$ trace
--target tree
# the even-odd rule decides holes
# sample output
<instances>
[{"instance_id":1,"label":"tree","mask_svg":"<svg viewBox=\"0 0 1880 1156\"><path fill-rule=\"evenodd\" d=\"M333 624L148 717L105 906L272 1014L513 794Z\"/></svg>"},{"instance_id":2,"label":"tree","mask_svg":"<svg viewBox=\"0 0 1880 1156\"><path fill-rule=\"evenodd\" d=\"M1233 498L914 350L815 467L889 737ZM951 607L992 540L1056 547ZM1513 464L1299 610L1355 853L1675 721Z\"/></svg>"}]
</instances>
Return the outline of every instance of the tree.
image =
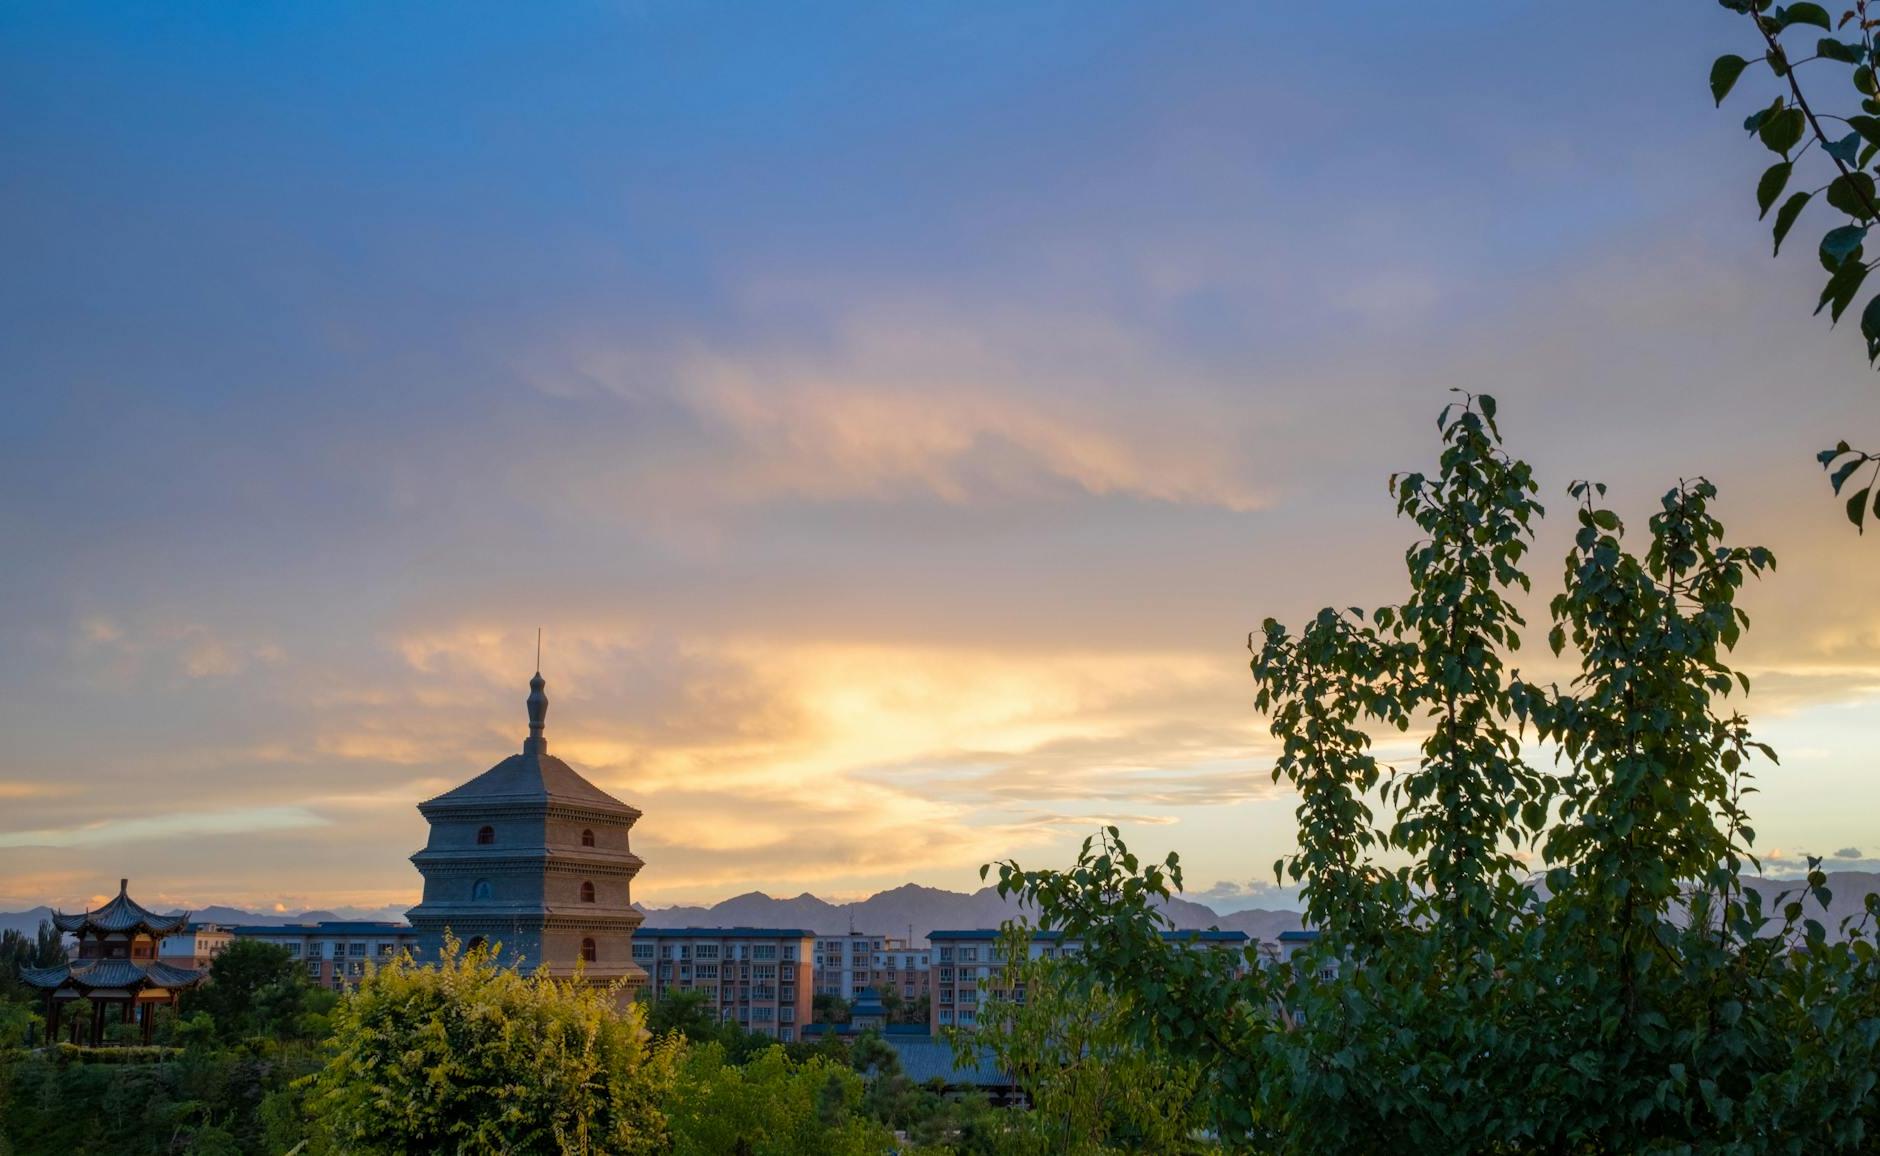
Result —
<instances>
[{"instance_id":1,"label":"tree","mask_svg":"<svg viewBox=\"0 0 1880 1156\"><path fill-rule=\"evenodd\" d=\"M310 1107L342 1151L363 1152L631 1153L659 1151L667 1134L648 1072L638 1007L616 1012L613 993L576 981L560 982L541 973L529 978L496 963L492 950L479 946L465 953L449 938L436 966L418 967L403 956L375 972L337 1008L331 1058L316 1077Z\"/></svg>"},{"instance_id":2,"label":"tree","mask_svg":"<svg viewBox=\"0 0 1880 1156\"><path fill-rule=\"evenodd\" d=\"M1031 1108L999 1114L1000 1152L1045 1156L1130 1152L1176 1153L1199 1150L1193 1136L1206 1124L1197 1102L1201 1071L1193 1061L1175 1061L1155 1047L1145 1047L1127 1027L1135 1012L1131 1000L1096 984L1081 989L1064 974L1072 963L1030 958L1031 929L1021 923L1008 926L1001 940L1002 975L999 987L989 990L974 1027L954 1032L955 1061L962 1066L977 1064L987 1052L1000 1070L1010 1073Z\"/></svg>"},{"instance_id":3,"label":"tree","mask_svg":"<svg viewBox=\"0 0 1880 1156\"><path fill-rule=\"evenodd\" d=\"M34 1002L41 993L25 984L20 978L20 970L25 967L41 968L55 966L68 960L62 935L49 920L41 920L35 934L30 936L15 929L7 929L0 933L0 999L18 1002Z\"/></svg>"},{"instance_id":4,"label":"tree","mask_svg":"<svg viewBox=\"0 0 1880 1156\"><path fill-rule=\"evenodd\" d=\"M861 1081L853 1072L819 1057L800 1063L790 1060L782 1047L771 1045L741 1065L732 1063L721 1044L684 1045L671 1038L661 1044L659 1064L667 1073L664 1100L671 1124L672 1152L677 1156L793 1156L797 1153L825 1153L835 1156L875 1154L889 1150L893 1137L859 1113L862 1096Z\"/></svg>"},{"instance_id":5,"label":"tree","mask_svg":"<svg viewBox=\"0 0 1880 1156\"><path fill-rule=\"evenodd\" d=\"M812 1023L845 1024L849 1022L851 1011L851 1003L832 993L818 992L812 996Z\"/></svg>"},{"instance_id":6,"label":"tree","mask_svg":"<svg viewBox=\"0 0 1880 1156\"><path fill-rule=\"evenodd\" d=\"M257 1035L283 1039L319 1038L327 1032L327 1016L337 999L335 994L310 984L296 959L283 946L250 939L237 939L212 960L206 983L185 992L179 1007L184 1017L203 1012L211 1018L221 1039L228 1041Z\"/></svg>"},{"instance_id":7,"label":"tree","mask_svg":"<svg viewBox=\"0 0 1880 1156\"><path fill-rule=\"evenodd\" d=\"M1509 596L1530 586L1522 564L1539 510L1529 469L1502 449L1494 399L1467 397L1441 414L1444 449L1437 474L1393 478L1398 510L1420 533L1406 554L1407 599L1373 611L1324 609L1296 633L1269 619L1251 644L1257 699L1282 747L1273 774L1298 789L1299 848L1277 866L1297 881L1321 940L1288 968L1165 944L1158 904L1182 884L1178 857L1143 865L1112 826L1087 842L1070 872L999 864L999 888L1037 905L1042 922L1086 943L1079 966L1063 972L1075 999L1113 991L1133 1009L1124 1026L1138 1046L1196 1064L1205 1110L1228 1143L1286 1152L1858 1151L1874 1143L1880 1034L1879 896L1834 935L1806 912L1830 900L1819 866L1773 919L1738 879L1755 837L1745 807L1753 759L1774 757L1727 701L1750 686L1726 661L1748 623L1736 595L1775 564L1767 550L1730 544L1712 510L1717 490L1703 478L1681 481L1660 498L1643 553L1633 553L1602 485L1570 485L1578 526L1547 641L1575 670L1567 687L1525 679L1508 665L1524 625ZM1417 734L1415 762L1386 768L1371 751L1374 727ZM1522 732L1555 759L1550 773L1527 763Z\"/></svg>"},{"instance_id":8,"label":"tree","mask_svg":"<svg viewBox=\"0 0 1880 1156\"><path fill-rule=\"evenodd\" d=\"M1880 259L1868 259L1863 246L1868 232L1880 219L1880 203L1871 166L1880 150L1880 57L1873 34L1880 21L1869 16L1869 0L1859 0L1835 22L1820 4L1805 2L1773 7L1773 0L1720 0L1722 6L1745 17L1757 35L1750 57L1730 53L1716 59L1710 71L1710 90L1719 107L1753 63L1765 64L1776 83L1776 96L1744 120L1744 129L1779 158L1758 178L1756 199L1763 218L1776 208L1773 230L1776 255L1804 210L1820 196L1839 222L1823 234L1816 251L1827 277L1814 311L1828 310L1837 323L1859 294L1868 275ZM1880 518L1880 453L1856 450L1843 441L1817 455L1837 497L1858 474L1866 484L1847 490L1846 516L1861 531L1870 510ZM1880 294L1870 297L1858 317L1870 362L1880 362ZM1805 67L1812 82L1827 73L1843 99L1833 107L1858 113L1829 112L1818 88L1812 104L1801 83ZM1784 195L1799 166L1807 162L1827 178L1825 184ZM1817 158L1811 163L1804 155L1813 147Z\"/></svg>"}]
</instances>

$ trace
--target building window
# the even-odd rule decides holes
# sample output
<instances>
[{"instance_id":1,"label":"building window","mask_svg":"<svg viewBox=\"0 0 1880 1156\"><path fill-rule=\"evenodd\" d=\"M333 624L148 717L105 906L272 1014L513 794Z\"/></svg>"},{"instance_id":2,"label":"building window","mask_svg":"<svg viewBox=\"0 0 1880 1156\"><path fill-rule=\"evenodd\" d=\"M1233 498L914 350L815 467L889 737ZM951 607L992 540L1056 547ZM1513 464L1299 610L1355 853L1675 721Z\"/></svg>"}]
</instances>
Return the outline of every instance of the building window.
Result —
<instances>
[{"instance_id":1,"label":"building window","mask_svg":"<svg viewBox=\"0 0 1880 1156\"><path fill-rule=\"evenodd\" d=\"M592 847L596 845L594 832L590 829L583 829L581 836L581 845L585 847Z\"/></svg>"},{"instance_id":2,"label":"building window","mask_svg":"<svg viewBox=\"0 0 1880 1156\"><path fill-rule=\"evenodd\" d=\"M473 883L471 897L472 901L485 901L490 899L492 895L492 886L488 880L480 879Z\"/></svg>"},{"instance_id":3,"label":"building window","mask_svg":"<svg viewBox=\"0 0 1880 1156\"><path fill-rule=\"evenodd\" d=\"M586 903L593 903L597 900L594 885L588 881L582 881L579 894L580 901Z\"/></svg>"},{"instance_id":4,"label":"building window","mask_svg":"<svg viewBox=\"0 0 1880 1156\"><path fill-rule=\"evenodd\" d=\"M478 830L476 837L476 843L479 845L489 845L494 843L495 837L495 833L492 826L485 825Z\"/></svg>"},{"instance_id":5,"label":"building window","mask_svg":"<svg viewBox=\"0 0 1880 1156\"><path fill-rule=\"evenodd\" d=\"M632 944L632 955L635 960L652 959L654 954L653 944L647 943L637 943Z\"/></svg>"},{"instance_id":6,"label":"building window","mask_svg":"<svg viewBox=\"0 0 1880 1156\"><path fill-rule=\"evenodd\" d=\"M306 962L307 974L311 977L318 978L321 970L321 963L316 959L311 959Z\"/></svg>"},{"instance_id":7,"label":"building window","mask_svg":"<svg viewBox=\"0 0 1880 1156\"><path fill-rule=\"evenodd\" d=\"M367 944L362 941L349 943L347 946L347 954L352 957L363 957L366 953Z\"/></svg>"},{"instance_id":8,"label":"building window","mask_svg":"<svg viewBox=\"0 0 1880 1156\"><path fill-rule=\"evenodd\" d=\"M581 961L591 963L597 962L597 950L595 940L591 938L584 938L581 943Z\"/></svg>"},{"instance_id":9,"label":"building window","mask_svg":"<svg viewBox=\"0 0 1880 1156\"><path fill-rule=\"evenodd\" d=\"M465 946L466 952L473 952L482 949L486 946L486 940L484 936L480 935L475 935L469 940Z\"/></svg>"}]
</instances>

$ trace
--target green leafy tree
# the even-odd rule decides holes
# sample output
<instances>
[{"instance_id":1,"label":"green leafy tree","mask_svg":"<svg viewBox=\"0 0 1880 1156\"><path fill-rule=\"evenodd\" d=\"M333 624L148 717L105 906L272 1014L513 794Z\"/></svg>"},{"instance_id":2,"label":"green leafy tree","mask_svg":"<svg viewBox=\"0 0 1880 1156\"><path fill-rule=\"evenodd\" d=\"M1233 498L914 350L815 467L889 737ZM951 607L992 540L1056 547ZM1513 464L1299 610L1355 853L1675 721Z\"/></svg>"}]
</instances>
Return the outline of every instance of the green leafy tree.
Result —
<instances>
[{"instance_id":1,"label":"green leafy tree","mask_svg":"<svg viewBox=\"0 0 1880 1156\"><path fill-rule=\"evenodd\" d=\"M1721 6L1746 18L1755 38L1747 56L1733 53L1716 58L1709 75L1710 90L1719 107L1747 72L1759 64L1767 70L1775 90L1772 100L1746 117L1743 128L1778 158L1757 179L1756 202L1764 219L1774 209L1773 234L1776 254L1806 209L1815 203L1827 206L1831 226L1820 237L1816 254L1827 276L1814 311L1828 310L1834 323L1853 305L1879 258L1868 258L1864 246L1869 232L1880 220L1880 195L1876 194L1874 161L1880 153L1880 84L1874 32L1880 21L1870 16L1869 0L1857 0L1835 20L1821 4L1805 2L1777 5L1771 0L1720 0ZM1862 531L1870 511L1880 518L1880 453L1857 450L1843 441L1817 455L1837 495L1845 494L1847 518ZM1880 295L1870 296L1858 315L1870 362L1880 361Z\"/></svg>"},{"instance_id":2,"label":"green leafy tree","mask_svg":"<svg viewBox=\"0 0 1880 1156\"><path fill-rule=\"evenodd\" d=\"M436 966L417 967L403 956L372 975L337 1008L331 1058L315 1079L309 1110L326 1126L336 1147L351 1152L627 1153L660 1151L667 1127L646 1071L640 1009L615 1010L613 992L500 967L486 947L463 952L449 939Z\"/></svg>"},{"instance_id":3,"label":"green leafy tree","mask_svg":"<svg viewBox=\"0 0 1880 1156\"><path fill-rule=\"evenodd\" d=\"M845 1024L849 1022L851 1011L849 1002L832 993L819 992L812 996L812 1023Z\"/></svg>"},{"instance_id":4,"label":"green leafy tree","mask_svg":"<svg viewBox=\"0 0 1880 1156\"><path fill-rule=\"evenodd\" d=\"M1200 1068L1192 1061L1178 1061L1137 1039L1128 1026L1135 1013L1131 1000L1097 984L1081 988L1066 978L1066 963L1030 958L1031 930L1020 922L1007 927L1000 943L1001 980L988 990L974 1027L953 1032L957 1064L974 1065L988 1054L999 1069L1009 1073L1029 1102L1030 1110L998 1113L1000 1151L1015 1154L1082 1156L1126 1152L1178 1153L1201 1150L1195 1138L1206 1122L1199 1107Z\"/></svg>"},{"instance_id":5,"label":"green leafy tree","mask_svg":"<svg viewBox=\"0 0 1880 1156\"><path fill-rule=\"evenodd\" d=\"M1444 410L1440 470L1392 479L1399 511L1420 533L1406 554L1407 599L1374 611L1324 609L1296 633L1269 619L1253 644L1257 700L1281 743L1274 774L1298 789L1299 849L1278 867L1297 881L1321 940L1286 968L1166 944L1157 903L1181 887L1180 860L1141 864L1113 826L1086 843L1073 870L1039 871L999 864L999 887L1036 905L1044 922L1086 942L1079 964L1062 972L1075 1000L1115 991L1132 1009L1122 1027L1140 1048L1195 1063L1205 1110L1228 1145L1284 1152L1737 1152L1868 1151L1875 1141L1880 984L1870 896L1866 916L1831 932L1807 912L1830 901L1819 866L1774 917L1738 878L1755 838L1744 806L1753 758L1774 759L1727 701L1749 685L1726 661L1749 621L1735 600L1747 582L1774 569L1767 550L1730 544L1713 512L1714 486L1687 479L1663 494L1638 554L1600 485L1572 484L1578 528L1550 614L1549 647L1575 670L1566 688L1524 679L1509 664L1523 626L1510 598L1530 585L1522 563L1539 510L1529 469L1503 451L1493 401L1483 396ZM1385 768L1371 751L1377 727L1418 735L1414 764ZM1528 764L1522 731L1554 758L1551 772Z\"/></svg>"},{"instance_id":6,"label":"green leafy tree","mask_svg":"<svg viewBox=\"0 0 1880 1156\"><path fill-rule=\"evenodd\" d=\"M304 1039L325 1036L336 995L309 982L299 964L284 946L247 939L237 939L213 959L206 982L185 992L179 1009L184 1016L207 1014L221 1039L229 1041L250 1037L270 1037L278 1039Z\"/></svg>"},{"instance_id":7,"label":"green leafy tree","mask_svg":"<svg viewBox=\"0 0 1880 1156\"><path fill-rule=\"evenodd\" d=\"M799 1153L825 1153L835 1156L877 1154L889 1151L893 1137L861 1113L862 1081L855 1073L819 1057L800 1063L791 1061L781 1046L769 1046L741 1065L733 1062L721 1044L685 1045L670 1037L660 1044L656 1065L665 1073L662 1099L671 1125L671 1151L677 1156L789 1156Z\"/></svg>"}]
</instances>

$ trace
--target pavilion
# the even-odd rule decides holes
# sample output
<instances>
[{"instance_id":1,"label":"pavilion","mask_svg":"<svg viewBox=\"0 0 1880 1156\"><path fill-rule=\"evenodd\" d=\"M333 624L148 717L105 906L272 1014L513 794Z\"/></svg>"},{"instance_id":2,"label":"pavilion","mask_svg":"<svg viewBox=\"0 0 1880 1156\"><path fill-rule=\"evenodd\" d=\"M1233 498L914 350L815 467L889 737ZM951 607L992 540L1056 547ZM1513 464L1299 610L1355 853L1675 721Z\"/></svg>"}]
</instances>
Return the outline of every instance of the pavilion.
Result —
<instances>
[{"instance_id":1,"label":"pavilion","mask_svg":"<svg viewBox=\"0 0 1880 1156\"><path fill-rule=\"evenodd\" d=\"M174 1005L180 991L200 983L207 974L202 970L176 967L159 961L159 944L164 937L181 930L189 921L189 912L164 917L142 907L128 896L128 881L121 879L119 895L98 909L72 915L54 911L51 920L60 931L77 937L77 958L51 968L21 968L22 981L45 992L47 1041L57 1039L64 1007L83 997L91 1006L90 1044L97 1046L103 1041L106 1006L116 1005L121 1023L140 1022L143 1042L151 1042L154 1007Z\"/></svg>"}]
</instances>

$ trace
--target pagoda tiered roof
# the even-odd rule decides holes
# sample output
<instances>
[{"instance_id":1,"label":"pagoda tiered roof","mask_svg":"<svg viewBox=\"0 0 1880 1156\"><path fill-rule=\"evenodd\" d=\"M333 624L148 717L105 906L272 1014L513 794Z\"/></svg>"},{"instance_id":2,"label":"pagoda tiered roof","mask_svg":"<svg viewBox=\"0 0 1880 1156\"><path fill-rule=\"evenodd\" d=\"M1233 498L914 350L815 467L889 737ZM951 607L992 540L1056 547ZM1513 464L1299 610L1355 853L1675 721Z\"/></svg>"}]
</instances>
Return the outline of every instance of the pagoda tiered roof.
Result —
<instances>
[{"instance_id":1,"label":"pagoda tiered roof","mask_svg":"<svg viewBox=\"0 0 1880 1156\"><path fill-rule=\"evenodd\" d=\"M59 931L80 936L142 932L154 936L165 936L179 931L189 922L190 912L167 917L150 911L128 897L128 879L121 879L118 896L97 909L75 914L53 911L50 918Z\"/></svg>"},{"instance_id":2,"label":"pagoda tiered roof","mask_svg":"<svg viewBox=\"0 0 1880 1156\"><path fill-rule=\"evenodd\" d=\"M21 967L21 979L31 986L42 989L58 989L68 983L86 993L97 990L132 991L148 988L174 989L192 986L201 981L205 973L201 970L176 967L160 961L136 961L119 958L76 961L45 968Z\"/></svg>"}]
</instances>

